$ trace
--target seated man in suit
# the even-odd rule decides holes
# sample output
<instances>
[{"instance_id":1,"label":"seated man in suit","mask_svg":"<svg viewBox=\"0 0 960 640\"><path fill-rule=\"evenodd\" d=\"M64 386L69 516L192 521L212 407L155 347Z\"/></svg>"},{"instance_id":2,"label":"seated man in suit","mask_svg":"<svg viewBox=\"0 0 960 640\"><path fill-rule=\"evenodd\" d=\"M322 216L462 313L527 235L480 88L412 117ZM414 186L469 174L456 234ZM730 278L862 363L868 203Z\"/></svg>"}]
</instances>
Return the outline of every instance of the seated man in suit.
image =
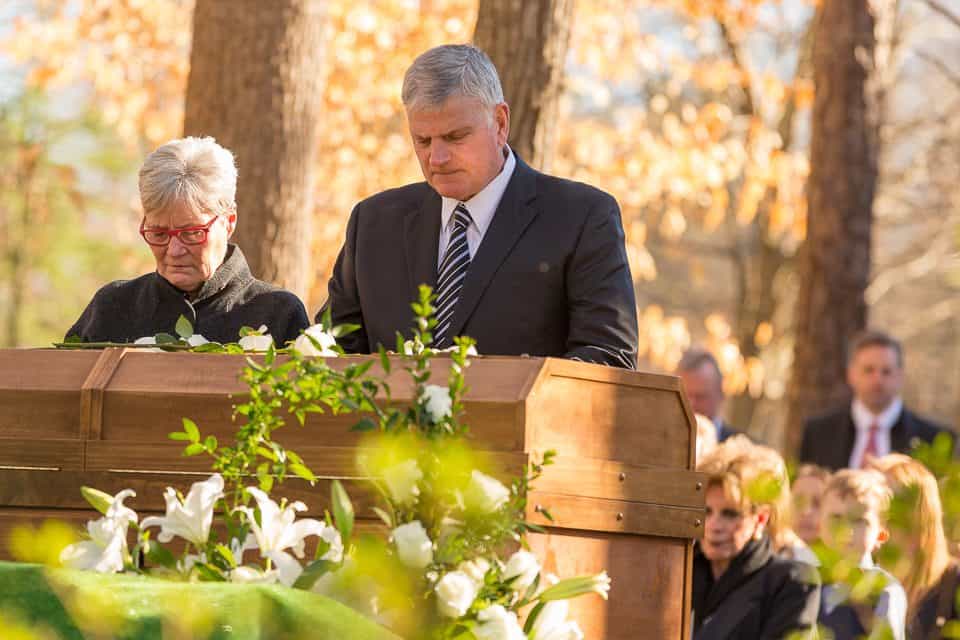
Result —
<instances>
[{"instance_id":1,"label":"seated man in suit","mask_svg":"<svg viewBox=\"0 0 960 640\"><path fill-rule=\"evenodd\" d=\"M674 373L680 377L683 389L695 413L704 415L711 420L716 429L716 440L721 443L737 432L724 422L721 413L725 397L723 386L723 376L716 358L706 349L695 347L685 351Z\"/></svg>"},{"instance_id":2,"label":"seated man in suit","mask_svg":"<svg viewBox=\"0 0 960 640\"><path fill-rule=\"evenodd\" d=\"M848 350L847 381L853 393L853 399L850 405L824 415L808 419L804 427L800 455L800 463L813 463L832 470L843 468L861 468L867 456L878 457L894 452L909 453L919 440L930 442L943 428L914 414L905 407L900 397L903 380L903 352L901 344L889 335L878 331L868 331L856 337Z\"/></svg>"},{"instance_id":3,"label":"seated man in suit","mask_svg":"<svg viewBox=\"0 0 960 640\"><path fill-rule=\"evenodd\" d=\"M635 299L618 205L611 196L587 185L544 175L527 166L507 145L510 115L495 67L485 53L470 45L442 45L420 55L405 74L402 95L412 141L426 181L379 193L357 204L349 220L345 239L328 286L329 298L317 318L329 307L334 324L357 323L363 328L339 339L347 352L371 353L381 345L393 349L397 330L409 338L413 315L410 305L422 283L435 288L438 324L433 333L435 348L449 347L456 335L472 336L480 354L557 356L635 369L638 337Z\"/></svg>"}]
</instances>

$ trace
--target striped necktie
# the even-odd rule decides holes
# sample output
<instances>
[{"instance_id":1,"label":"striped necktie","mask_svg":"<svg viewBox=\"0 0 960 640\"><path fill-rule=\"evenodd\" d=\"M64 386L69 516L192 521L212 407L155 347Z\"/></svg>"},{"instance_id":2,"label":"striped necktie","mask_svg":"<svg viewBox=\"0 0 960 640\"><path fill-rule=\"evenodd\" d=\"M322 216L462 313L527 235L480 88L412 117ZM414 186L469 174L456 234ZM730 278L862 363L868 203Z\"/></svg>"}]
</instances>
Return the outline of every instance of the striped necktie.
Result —
<instances>
[{"instance_id":1,"label":"striped necktie","mask_svg":"<svg viewBox=\"0 0 960 640\"><path fill-rule=\"evenodd\" d=\"M433 345L437 348L444 348L453 342L446 334L450 327L454 309L459 299L465 277L470 265L470 255L467 240L467 229L472 220L468 211L463 203L458 203L454 211L452 231L438 271L438 275L435 304L437 324L433 333L434 339Z\"/></svg>"}]
</instances>

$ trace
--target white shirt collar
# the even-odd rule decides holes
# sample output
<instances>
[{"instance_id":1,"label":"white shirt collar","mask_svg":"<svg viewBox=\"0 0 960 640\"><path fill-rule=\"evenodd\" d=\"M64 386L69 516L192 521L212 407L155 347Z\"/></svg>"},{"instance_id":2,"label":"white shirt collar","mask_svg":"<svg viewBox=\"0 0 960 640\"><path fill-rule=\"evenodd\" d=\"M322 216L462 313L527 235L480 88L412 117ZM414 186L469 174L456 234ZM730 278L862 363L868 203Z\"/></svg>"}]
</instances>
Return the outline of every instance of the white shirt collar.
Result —
<instances>
[{"instance_id":1,"label":"white shirt collar","mask_svg":"<svg viewBox=\"0 0 960 640\"><path fill-rule=\"evenodd\" d=\"M902 400L897 396L891 404L878 415L874 415L859 399L854 399L851 406L851 414L855 426L858 431L867 431L875 422L881 431L889 431L896 423L900 416L903 406Z\"/></svg>"},{"instance_id":2,"label":"white shirt collar","mask_svg":"<svg viewBox=\"0 0 960 640\"><path fill-rule=\"evenodd\" d=\"M516 166L516 162L513 152L505 145L505 161L500 173L479 192L464 203L481 238L485 235ZM455 208L460 201L452 198L442 197L441 221L443 230L447 228Z\"/></svg>"}]
</instances>

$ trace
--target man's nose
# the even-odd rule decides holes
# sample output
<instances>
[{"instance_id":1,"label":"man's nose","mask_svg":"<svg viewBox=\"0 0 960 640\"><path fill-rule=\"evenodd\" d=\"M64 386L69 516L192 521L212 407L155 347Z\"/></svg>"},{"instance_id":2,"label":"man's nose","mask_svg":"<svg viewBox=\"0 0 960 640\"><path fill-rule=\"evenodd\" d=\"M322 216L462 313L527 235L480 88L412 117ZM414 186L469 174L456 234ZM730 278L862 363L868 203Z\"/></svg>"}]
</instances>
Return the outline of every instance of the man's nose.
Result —
<instances>
[{"instance_id":1,"label":"man's nose","mask_svg":"<svg viewBox=\"0 0 960 640\"><path fill-rule=\"evenodd\" d=\"M434 166L441 166L449 161L450 157L449 147L443 141L433 142L431 146L430 159L430 164Z\"/></svg>"}]
</instances>

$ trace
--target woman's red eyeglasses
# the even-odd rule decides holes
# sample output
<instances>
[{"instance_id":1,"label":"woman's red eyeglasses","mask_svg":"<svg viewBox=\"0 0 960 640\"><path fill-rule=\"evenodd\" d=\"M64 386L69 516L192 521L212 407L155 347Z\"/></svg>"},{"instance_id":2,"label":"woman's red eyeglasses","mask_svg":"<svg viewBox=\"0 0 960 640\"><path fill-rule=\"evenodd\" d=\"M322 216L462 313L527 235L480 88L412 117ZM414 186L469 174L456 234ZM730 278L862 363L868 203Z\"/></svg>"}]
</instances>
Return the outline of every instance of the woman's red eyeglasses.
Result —
<instances>
[{"instance_id":1,"label":"woman's red eyeglasses","mask_svg":"<svg viewBox=\"0 0 960 640\"><path fill-rule=\"evenodd\" d=\"M153 228L145 228L145 220L142 220L139 231L141 235L148 244L154 246L164 246L168 245L172 237L177 237L182 244L189 245L201 245L205 243L210 229L220 216L215 216L204 225L175 229Z\"/></svg>"}]
</instances>

